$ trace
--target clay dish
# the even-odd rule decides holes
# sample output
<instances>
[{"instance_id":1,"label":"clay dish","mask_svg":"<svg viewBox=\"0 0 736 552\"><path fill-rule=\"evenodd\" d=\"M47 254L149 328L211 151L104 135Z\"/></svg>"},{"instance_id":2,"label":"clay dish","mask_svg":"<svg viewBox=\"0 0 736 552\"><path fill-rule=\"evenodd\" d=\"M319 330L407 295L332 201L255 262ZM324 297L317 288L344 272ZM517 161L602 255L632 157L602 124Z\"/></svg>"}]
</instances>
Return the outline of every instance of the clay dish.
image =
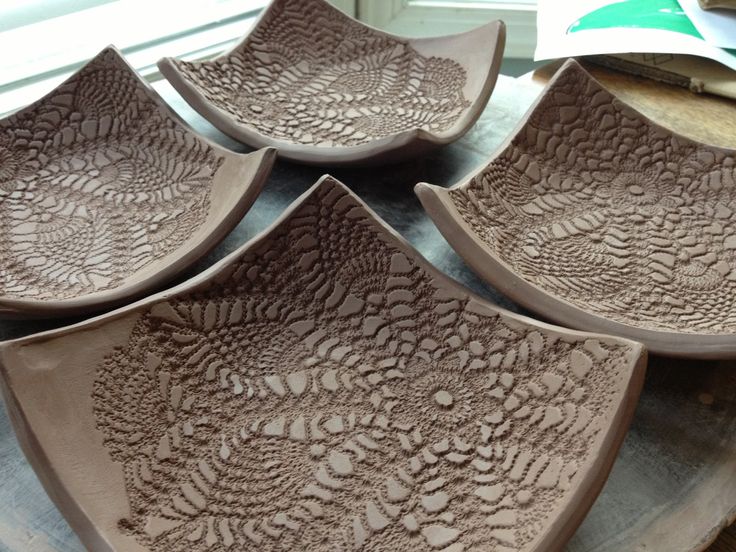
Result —
<instances>
[{"instance_id":1,"label":"clay dish","mask_svg":"<svg viewBox=\"0 0 736 552\"><path fill-rule=\"evenodd\" d=\"M224 133L252 147L277 146L280 157L305 163L337 165L397 161L458 139L475 123L491 94L497 78L505 41L505 27L499 20L463 34L434 38L410 39L387 34L357 22L330 5L326 0L274 0L245 39L230 51L211 61L188 62L167 58L158 63L162 73L192 107Z\"/></svg>"},{"instance_id":2,"label":"clay dish","mask_svg":"<svg viewBox=\"0 0 736 552\"><path fill-rule=\"evenodd\" d=\"M495 308L435 270L342 184L326 176L296 201L270 229L197 277L177 287L88 322L0 345L0 380L19 441L51 497L90 550L160 551L257 550L461 550L464 544L491 550L557 551L574 531L602 486L633 414L643 379L646 355L640 343L553 327Z\"/></svg>"},{"instance_id":3,"label":"clay dish","mask_svg":"<svg viewBox=\"0 0 736 552\"><path fill-rule=\"evenodd\" d=\"M169 280L216 245L241 219L259 193L273 165L276 151L269 149L246 155L233 153L196 135L136 73L117 50L110 46L47 96L0 122L0 317L54 317L88 312L124 302Z\"/></svg>"},{"instance_id":4,"label":"clay dish","mask_svg":"<svg viewBox=\"0 0 736 552\"><path fill-rule=\"evenodd\" d=\"M519 127L484 168L449 190L422 183L415 188L421 202L447 240L479 275L517 302L547 318L570 327L619 335L644 342L652 352L678 356L711 358L736 356L736 159L734 152L694 142L655 124L613 96L572 59L560 69Z\"/></svg>"}]
</instances>

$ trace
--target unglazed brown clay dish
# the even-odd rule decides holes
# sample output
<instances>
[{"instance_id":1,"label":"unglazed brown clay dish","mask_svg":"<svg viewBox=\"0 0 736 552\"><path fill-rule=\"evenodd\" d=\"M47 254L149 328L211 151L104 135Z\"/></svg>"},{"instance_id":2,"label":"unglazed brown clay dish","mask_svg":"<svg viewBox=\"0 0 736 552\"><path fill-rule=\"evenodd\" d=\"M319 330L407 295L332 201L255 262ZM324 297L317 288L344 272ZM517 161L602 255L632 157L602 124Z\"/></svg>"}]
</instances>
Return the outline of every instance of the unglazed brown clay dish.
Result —
<instances>
[{"instance_id":1,"label":"unglazed brown clay dish","mask_svg":"<svg viewBox=\"0 0 736 552\"><path fill-rule=\"evenodd\" d=\"M216 245L239 221L260 192L273 164L276 152L270 148L247 155L233 153L199 137L175 115L113 47L104 50L62 85L34 104L0 122L0 317L49 317L83 313L120 303L167 281Z\"/></svg>"},{"instance_id":2,"label":"unglazed brown clay dish","mask_svg":"<svg viewBox=\"0 0 736 552\"><path fill-rule=\"evenodd\" d=\"M342 164L394 161L458 139L474 124L487 102L495 84L502 58L506 28L500 20L461 35L422 39L409 39L390 35L357 22L330 5L326 0L274 0L249 35L231 51L211 61L189 62L166 58L159 62L160 70L191 106L223 132L250 146L276 146L283 158L314 164Z\"/></svg>"},{"instance_id":3,"label":"unglazed brown clay dish","mask_svg":"<svg viewBox=\"0 0 736 552\"><path fill-rule=\"evenodd\" d=\"M646 355L640 343L553 327L493 307L435 270L340 183L326 176L296 201L270 229L201 275L175 288L85 323L0 345L0 366L6 402L22 446L49 493L89 549L138 551L281 550L462 550L471 547L503 551L557 551L576 528L604 482L633 413L643 379Z\"/></svg>"},{"instance_id":4,"label":"unglazed brown clay dish","mask_svg":"<svg viewBox=\"0 0 736 552\"><path fill-rule=\"evenodd\" d=\"M661 128L611 95L572 59L562 67L517 130L485 167L450 190L421 183L415 190L428 213L448 241L477 273L514 300L550 319L574 328L615 334L644 342L651 351L669 355L710 358L736 357L736 158L732 151L700 144Z\"/></svg>"}]
</instances>

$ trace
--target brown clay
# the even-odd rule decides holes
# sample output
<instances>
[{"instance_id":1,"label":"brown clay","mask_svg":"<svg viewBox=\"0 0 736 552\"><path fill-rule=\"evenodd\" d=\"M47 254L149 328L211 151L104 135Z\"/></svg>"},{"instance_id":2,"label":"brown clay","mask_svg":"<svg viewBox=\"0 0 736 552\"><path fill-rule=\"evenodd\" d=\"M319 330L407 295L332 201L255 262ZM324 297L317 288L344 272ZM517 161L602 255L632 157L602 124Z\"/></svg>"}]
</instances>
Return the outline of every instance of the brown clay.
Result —
<instances>
[{"instance_id":1,"label":"brown clay","mask_svg":"<svg viewBox=\"0 0 736 552\"><path fill-rule=\"evenodd\" d=\"M275 150L263 150L249 155L235 154L197 136L134 71L114 47L104 50L62 85L34 104L0 122L0 316L60 316L93 311L138 296L174 276L218 243L239 221L260 192L275 159Z\"/></svg>"},{"instance_id":2,"label":"brown clay","mask_svg":"<svg viewBox=\"0 0 736 552\"><path fill-rule=\"evenodd\" d=\"M498 75L505 39L503 22L494 22L461 35L422 39L408 39L384 33L353 20L323 0L274 0L242 43L213 61L185 62L168 58L159 61L160 71L195 109L223 132L244 143L258 147L268 145L278 147L280 157L315 164L341 164L397 160L458 139L472 126L488 101Z\"/></svg>"},{"instance_id":3,"label":"brown clay","mask_svg":"<svg viewBox=\"0 0 736 552\"><path fill-rule=\"evenodd\" d=\"M660 127L610 94L572 59L560 70L514 134L485 167L450 190L420 183L416 190L423 205L448 241L475 271L512 299L548 318L571 327L615 334L644 342L652 352L691 357L736 357L736 157L733 151L700 144Z\"/></svg>"},{"instance_id":4,"label":"brown clay","mask_svg":"<svg viewBox=\"0 0 736 552\"><path fill-rule=\"evenodd\" d=\"M643 379L646 355L640 343L553 327L495 308L437 271L339 182L326 176L292 205L269 230L202 274L176 288L88 322L0 345L0 380L20 443L49 493L90 550L162 551L287 550L460 550L471 544L494 551L558 551L583 517L603 484L633 413Z\"/></svg>"}]
</instances>

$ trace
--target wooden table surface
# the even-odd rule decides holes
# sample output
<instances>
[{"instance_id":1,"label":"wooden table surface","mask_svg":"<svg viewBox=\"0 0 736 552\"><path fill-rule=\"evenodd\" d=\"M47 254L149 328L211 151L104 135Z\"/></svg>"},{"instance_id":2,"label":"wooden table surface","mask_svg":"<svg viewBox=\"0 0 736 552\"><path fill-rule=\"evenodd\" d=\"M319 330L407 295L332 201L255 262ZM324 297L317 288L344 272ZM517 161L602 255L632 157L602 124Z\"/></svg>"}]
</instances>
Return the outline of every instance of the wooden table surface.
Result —
<instances>
[{"instance_id":1,"label":"wooden table surface","mask_svg":"<svg viewBox=\"0 0 736 552\"><path fill-rule=\"evenodd\" d=\"M696 94L687 89L616 71L581 60L586 69L609 90L621 99L656 122L678 133L698 141L731 149L736 149L736 100L729 99L709 94ZM546 85L555 72L561 66L562 60L545 65L541 68L522 76L518 80L541 88ZM736 523L723 531L718 538L706 551L710 552L736 552Z\"/></svg>"}]
</instances>

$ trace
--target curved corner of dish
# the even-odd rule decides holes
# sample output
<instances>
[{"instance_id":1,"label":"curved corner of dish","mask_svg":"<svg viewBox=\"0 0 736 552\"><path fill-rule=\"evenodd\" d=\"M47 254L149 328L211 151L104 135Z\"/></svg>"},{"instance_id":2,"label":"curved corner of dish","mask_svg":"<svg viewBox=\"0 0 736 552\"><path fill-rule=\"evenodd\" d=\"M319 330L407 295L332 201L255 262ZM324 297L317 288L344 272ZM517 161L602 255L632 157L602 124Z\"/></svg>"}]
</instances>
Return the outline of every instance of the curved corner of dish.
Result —
<instances>
[{"instance_id":1,"label":"curved corner of dish","mask_svg":"<svg viewBox=\"0 0 736 552\"><path fill-rule=\"evenodd\" d=\"M628 342L630 346L632 367L632 372L639 374L642 384L647 369L648 363L649 352L645 344L637 341L629 340Z\"/></svg>"},{"instance_id":2,"label":"curved corner of dish","mask_svg":"<svg viewBox=\"0 0 736 552\"><path fill-rule=\"evenodd\" d=\"M256 162L261 171L266 170L270 172L274 165L278 157L278 148L271 146L266 146L252 151L241 153L233 152L245 160L252 160Z\"/></svg>"},{"instance_id":3,"label":"curved corner of dish","mask_svg":"<svg viewBox=\"0 0 736 552\"><path fill-rule=\"evenodd\" d=\"M178 65L180 63L185 64L189 63L175 57L167 56L159 59L156 64L161 74L180 94L189 93L199 96L199 92L194 85L194 84L186 75Z\"/></svg>"},{"instance_id":4,"label":"curved corner of dish","mask_svg":"<svg viewBox=\"0 0 736 552\"><path fill-rule=\"evenodd\" d=\"M498 29L499 34L504 41L504 43L506 38L507 28L506 23L502 20L498 20L492 21L487 24L489 26L493 26L495 25Z\"/></svg>"},{"instance_id":5,"label":"curved corner of dish","mask_svg":"<svg viewBox=\"0 0 736 552\"><path fill-rule=\"evenodd\" d=\"M507 30L505 22L498 20L494 23L498 24L497 28L496 41L494 47L494 51L489 71L492 74L494 82L494 87L498 76L505 51L507 35Z\"/></svg>"},{"instance_id":6,"label":"curved corner of dish","mask_svg":"<svg viewBox=\"0 0 736 552\"><path fill-rule=\"evenodd\" d=\"M179 70L175 64L176 59L172 57L167 56L159 59L156 64L159 70L166 80L172 83L172 76L179 76Z\"/></svg>"},{"instance_id":7,"label":"curved corner of dish","mask_svg":"<svg viewBox=\"0 0 736 552\"><path fill-rule=\"evenodd\" d=\"M610 336L626 347L625 352L622 354L623 360L626 364L628 369L628 381L627 379L624 393L636 401L642 390L648 363L649 351L644 343L627 338Z\"/></svg>"},{"instance_id":8,"label":"curved corner of dish","mask_svg":"<svg viewBox=\"0 0 736 552\"><path fill-rule=\"evenodd\" d=\"M462 34L466 42L478 48L479 44L485 47L485 52L487 52L487 70L497 73L501 63L505 49L507 34L507 27L503 20L498 19L469 30Z\"/></svg>"},{"instance_id":9,"label":"curved corner of dish","mask_svg":"<svg viewBox=\"0 0 736 552\"><path fill-rule=\"evenodd\" d=\"M81 71L88 65L94 61L103 58L108 54L112 54L112 63L118 67L126 71L134 77L139 83L144 83L147 88L150 88L150 84L143 77L131 62L126 57L122 49L111 43L105 47L85 64L80 70Z\"/></svg>"},{"instance_id":10,"label":"curved corner of dish","mask_svg":"<svg viewBox=\"0 0 736 552\"><path fill-rule=\"evenodd\" d=\"M587 69L574 57L568 57L561 65L557 70L550 80L550 84L560 76L566 73L571 72L582 74L589 78L593 78Z\"/></svg>"},{"instance_id":11,"label":"curved corner of dish","mask_svg":"<svg viewBox=\"0 0 736 552\"><path fill-rule=\"evenodd\" d=\"M311 188L313 190L320 189L318 188L336 187L346 191L351 192L347 185L329 173L325 173L319 177L315 183Z\"/></svg>"},{"instance_id":12,"label":"curved corner of dish","mask_svg":"<svg viewBox=\"0 0 736 552\"><path fill-rule=\"evenodd\" d=\"M125 57L121 49L117 47L114 43L110 43L104 47L99 53L98 55L101 55L108 52L111 52L118 56L118 57L123 58Z\"/></svg>"},{"instance_id":13,"label":"curved corner of dish","mask_svg":"<svg viewBox=\"0 0 736 552\"><path fill-rule=\"evenodd\" d=\"M456 45L464 43L469 43L478 46L478 41L486 42L490 37L495 43L493 48L504 47L506 38L506 25L504 21L500 19L495 19L461 32L455 34L451 34L433 37L429 37L427 40L443 41L441 40L454 41ZM459 44L456 39L460 39Z\"/></svg>"},{"instance_id":14,"label":"curved corner of dish","mask_svg":"<svg viewBox=\"0 0 736 552\"><path fill-rule=\"evenodd\" d=\"M443 187L425 182L419 182L414 187L414 192L425 210L433 220L438 215L442 213L447 213L448 210L445 202L449 200L448 195L448 189Z\"/></svg>"},{"instance_id":15,"label":"curved corner of dish","mask_svg":"<svg viewBox=\"0 0 736 552\"><path fill-rule=\"evenodd\" d=\"M501 19L496 19L487 22L484 24L470 31L477 30L483 29L488 30L495 30L497 29L499 33L503 33L505 36L506 30L506 23Z\"/></svg>"},{"instance_id":16,"label":"curved corner of dish","mask_svg":"<svg viewBox=\"0 0 736 552\"><path fill-rule=\"evenodd\" d=\"M491 21L480 27L476 30L484 32L483 33L495 38L493 58L502 58L505 49L507 34L507 28L506 23L502 20L498 19L498 20Z\"/></svg>"},{"instance_id":17,"label":"curved corner of dish","mask_svg":"<svg viewBox=\"0 0 736 552\"><path fill-rule=\"evenodd\" d=\"M468 104L463 110L461 115L450 128L433 136L435 142L444 144L452 142L462 137L474 126L488 104L497 85L504 53L506 38L506 27L504 21L496 20L467 33L468 37L474 42L488 43L487 54L483 57L482 62L473 67L469 67L463 63L467 71L472 71L481 76L479 82L472 90L467 92Z\"/></svg>"},{"instance_id":18,"label":"curved corner of dish","mask_svg":"<svg viewBox=\"0 0 736 552\"><path fill-rule=\"evenodd\" d=\"M435 146L439 146L444 145L453 141L460 137L466 130L462 130L459 134L453 126L449 131L441 132L434 132L425 128L416 127L392 136L390 142L393 148L398 148L416 142L423 142Z\"/></svg>"},{"instance_id":19,"label":"curved corner of dish","mask_svg":"<svg viewBox=\"0 0 736 552\"><path fill-rule=\"evenodd\" d=\"M278 150L273 147L264 147L259 149L247 152L234 152L230 150L224 151L224 155L235 168L236 173L238 177L234 179L228 178L235 183L242 189L248 189L257 193L262 189L269 177L275 164L278 154ZM233 174L226 170L225 175Z\"/></svg>"}]
</instances>

